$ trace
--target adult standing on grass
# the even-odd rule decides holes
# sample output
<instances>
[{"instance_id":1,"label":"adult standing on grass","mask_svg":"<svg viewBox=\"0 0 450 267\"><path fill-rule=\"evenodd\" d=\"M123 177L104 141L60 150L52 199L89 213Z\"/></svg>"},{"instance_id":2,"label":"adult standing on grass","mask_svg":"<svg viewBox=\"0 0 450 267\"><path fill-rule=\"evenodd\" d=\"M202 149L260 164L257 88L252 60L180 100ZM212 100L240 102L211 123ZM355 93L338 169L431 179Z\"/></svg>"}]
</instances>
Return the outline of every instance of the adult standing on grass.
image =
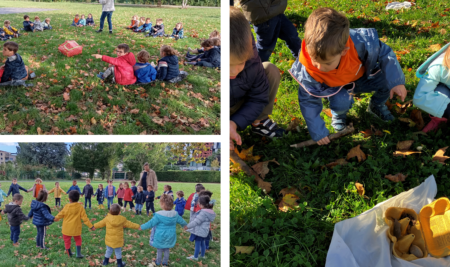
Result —
<instances>
[{"instance_id":1,"label":"adult standing on grass","mask_svg":"<svg viewBox=\"0 0 450 267\"><path fill-rule=\"evenodd\" d=\"M103 31L104 23L106 17L108 21L109 30L109 33L112 34L112 19L111 21L113 11L115 11L114 2L114 0L98 0L101 5L102 3L102 13L100 19L100 28L97 32L99 33Z\"/></svg>"},{"instance_id":2,"label":"adult standing on grass","mask_svg":"<svg viewBox=\"0 0 450 267\"><path fill-rule=\"evenodd\" d=\"M139 180L138 186L142 186L143 188L147 189L147 186L150 185L153 187L154 192L158 191L157 190L158 184L156 173L152 170L150 168L148 163L145 163L144 166L144 171L141 172L140 177L140 182Z\"/></svg>"}]
</instances>

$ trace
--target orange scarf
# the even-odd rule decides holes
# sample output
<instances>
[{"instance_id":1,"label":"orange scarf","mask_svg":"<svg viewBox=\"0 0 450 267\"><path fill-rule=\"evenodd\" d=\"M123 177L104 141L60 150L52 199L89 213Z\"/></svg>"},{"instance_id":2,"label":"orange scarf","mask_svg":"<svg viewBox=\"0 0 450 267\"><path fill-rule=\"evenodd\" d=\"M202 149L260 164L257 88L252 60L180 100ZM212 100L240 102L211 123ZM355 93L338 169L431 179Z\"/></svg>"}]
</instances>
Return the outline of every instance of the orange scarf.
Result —
<instances>
[{"instance_id":1,"label":"orange scarf","mask_svg":"<svg viewBox=\"0 0 450 267\"><path fill-rule=\"evenodd\" d=\"M41 184L36 184L35 191L35 196L34 196L36 199L39 193L43 188L43 185Z\"/></svg>"},{"instance_id":2,"label":"orange scarf","mask_svg":"<svg viewBox=\"0 0 450 267\"><path fill-rule=\"evenodd\" d=\"M78 23L79 19L75 18L74 17L74 22L77 23Z\"/></svg>"},{"instance_id":3,"label":"orange scarf","mask_svg":"<svg viewBox=\"0 0 450 267\"><path fill-rule=\"evenodd\" d=\"M337 69L327 72L323 72L312 65L311 59L307 51L305 40L302 41L301 53L299 57L299 61L304 65L307 71L312 77L315 80L320 83L324 83L331 87L338 87L343 86L360 78L364 75L365 69L359 57L353 42L349 36L346 47L351 47L345 55L341 57L340 63Z\"/></svg>"}]
</instances>

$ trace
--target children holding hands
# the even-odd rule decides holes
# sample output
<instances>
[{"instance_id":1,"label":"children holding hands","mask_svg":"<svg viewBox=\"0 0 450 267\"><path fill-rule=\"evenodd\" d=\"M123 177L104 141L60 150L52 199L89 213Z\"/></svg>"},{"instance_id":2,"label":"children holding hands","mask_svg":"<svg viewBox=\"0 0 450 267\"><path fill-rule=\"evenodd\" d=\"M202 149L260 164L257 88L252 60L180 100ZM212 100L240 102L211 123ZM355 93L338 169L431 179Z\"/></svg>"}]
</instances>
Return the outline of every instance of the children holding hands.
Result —
<instances>
[{"instance_id":1,"label":"children holding hands","mask_svg":"<svg viewBox=\"0 0 450 267\"><path fill-rule=\"evenodd\" d=\"M67 193L59 186L59 182L55 182L55 188L51 189L48 193L49 194L54 193L55 203L55 207L60 207L61 205L61 194L67 195Z\"/></svg>"},{"instance_id":2,"label":"children holding hands","mask_svg":"<svg viewBox=\"0 0 450 267\"><path fill-rule=\"evenodd\" d=\"M84 187L81 195L85 197L85 204L84 208L86 209L87 205L87 202L89 202L89 209L91 209L91 198L94 193L92 185L90 185L91 181L91 179L89 178L87 179L86 180L86 185Z\"/></svg>"},{"instance_id":3,"label":"children holding hands","mask_svg":"<svg viewBox=\"0 0 450 267\"><path fill-rule=\"evenodd\" d=\"M4 208L3 213L7 214L8 218L8 222L10 226L10 230L11 232L10 238L13 243L13 246L18 246L19 244L18 242L20 234L20 226L24 220L29 220L29 216L28 218L22 211L20 207L23 201L23 196L16 192L13 196L12 200L9 204L5 205L5 210Z\"/></svg>"},{"instance_id":4,"label":"children holding hands","mask_svg":"<svg viewBox=\"0 0 450 267\"><path fill-rule=\"evenodd\" d=\"M48 193L43 190L38 193L36 200L32 200L31 209L28 215L29 218L33 218L32 222L36 227L37 231L36 242L36 247L44 249L50 249L45 246L46 227L53 223L55 217L51 215L51 210L49 206L45 202L47 201Z\"/></svg>"},{"instance_id":5,"label":"children holding hands","mask_svg":"<svg viewBox=\"0 0 450 267\"><path fill-rule=\"evenodd\" d=\"M70 191L74 190L81 194L81 191L77 184L77 181L75 180L73 180L73 184L72 185L66 193L68 194Z\"/></svg>"},{"instance_id":6,"label":"children holding hands","mask_svg":"<svg viewBox=\"0 0 450 267\"><path fill-rule=\"evenodd\" d=\"M116 50L117 58L113 58L105 55L94 54L93 56L98 59L101 59L105 62L110 63L108 68L105 72L101 72L96 76L103 80L108 79L106 78L111 77L113 83L117 83L121 85L130 85L136 83L136 77L134 76L134 72L133 67L136 63L135 57L133 53L129 52L129 46L126 44L119 44Z\"/></svg>"},{"instance_id":7,"label":"children holding hands","mask_svg":"<svg viewBox=\"0 0 450 267\"><path fill-rule=\"evenodd\" d=\"M106 227L106 233L105 237L106 251L104 260L102 265L108 265L109 259L112 255L114 249L114 251L117 259L118 267L122 267L126 265L122 261L122 248L124 244L124 228L128 228L141 230L141 228L138 224L130 222L124 217L120 215L121 207L117 204L111 205L109 214L105 218L99 222L95 223L93 227L95 229Z\"/></svg>"},{"instance_id":8,"label":"children holding hands","mask_svg":"<svg viewBox=\"0 0 450 267\"><path fill-rule=\"evenodd\" d=\"M13 198L15 194L19 194L21 192L18 190L21 190L28 193L28 190L20 186L17 182L17 178L13 178L12 180L12 184L11 184L9 189L8 191L7 198L11 194Z\"/></svg>"}]
</instances>

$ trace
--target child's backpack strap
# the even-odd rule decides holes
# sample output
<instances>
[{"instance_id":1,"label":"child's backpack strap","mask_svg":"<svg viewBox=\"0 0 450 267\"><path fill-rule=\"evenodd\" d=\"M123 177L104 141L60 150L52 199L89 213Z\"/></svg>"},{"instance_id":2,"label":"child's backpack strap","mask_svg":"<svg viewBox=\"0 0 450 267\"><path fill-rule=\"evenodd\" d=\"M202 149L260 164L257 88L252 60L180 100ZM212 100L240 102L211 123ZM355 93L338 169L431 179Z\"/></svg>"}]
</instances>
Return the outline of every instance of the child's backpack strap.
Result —
<instances>
[{"instance_id":1,"label":"child's backpack strap","mask_svg":"<svg viewBox=\"0 0 450 267\"><path fill-rule=\"evenodd\" d=\"M419 67L416 72L416 77L421 78L426 74L428 68L434 60L444 53L445 53L446 49L449 47L450 43L449 43L446 45L441 49L430 57L420 66Z\"/></svg>"}]
</instances>

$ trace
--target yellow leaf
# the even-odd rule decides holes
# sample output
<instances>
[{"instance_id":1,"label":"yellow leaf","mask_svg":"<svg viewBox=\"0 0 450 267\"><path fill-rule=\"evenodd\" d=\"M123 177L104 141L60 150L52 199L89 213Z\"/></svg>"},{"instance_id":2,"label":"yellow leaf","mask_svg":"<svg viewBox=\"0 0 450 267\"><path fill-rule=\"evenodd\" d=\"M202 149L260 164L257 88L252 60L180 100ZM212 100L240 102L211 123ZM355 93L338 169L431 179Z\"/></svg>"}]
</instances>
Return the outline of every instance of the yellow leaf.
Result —
<instances>
[{"instance_id":1,"label":"yellow leaf","mask_svg":"<svg viewBox=\"0 0 450 267\"><path fill-rule=\"evenodd\" d=\"M385 133L391 134L391 132L387 130L383 130L383 132L387 132Z\"/></svg>"},{"instance_id":2,"label":"yellow leaf","mask_svg":"<svg viewBox=\"0 0 450 267\"><path fill-rule=\"evenodd\" d=\"M291 209L293 209L298 206L297 200L299 200L299 198L297 195L291 194L286 194L282 199L278 206L280 211L286 212L290 210Z\"/></svg>"},{"instance_id":3,"label":"yellow leaf","mask_svg":"<svg viewBox=\"0 0 450 267\"><path fill-rule=\"evenodd\" d=\"M97 122L93 116L91 119L91 124L94 125L97 123Z\"/></svg>"},{"instance_id":4,"label":"yellow leaf","mask_svg":"<svg viewBox=\"0 0 450 267\"><path fill-rule=\"evenodd\" d=\"M364 196L365 192L364 186L361 184L357 182L355 184L357 191L360 196Z\"/></svg>"},{"instance_id":5,"label":"yellow leaf","mask_svg":"<svg viewBox=\"0 0 450 267\"><path fill-rule=\"evenodd\" d=\"M251 254L254 249L254 246L235 246L236 252L235 254L241 253L244 254Z\"/></svg>"}]
</instances>

